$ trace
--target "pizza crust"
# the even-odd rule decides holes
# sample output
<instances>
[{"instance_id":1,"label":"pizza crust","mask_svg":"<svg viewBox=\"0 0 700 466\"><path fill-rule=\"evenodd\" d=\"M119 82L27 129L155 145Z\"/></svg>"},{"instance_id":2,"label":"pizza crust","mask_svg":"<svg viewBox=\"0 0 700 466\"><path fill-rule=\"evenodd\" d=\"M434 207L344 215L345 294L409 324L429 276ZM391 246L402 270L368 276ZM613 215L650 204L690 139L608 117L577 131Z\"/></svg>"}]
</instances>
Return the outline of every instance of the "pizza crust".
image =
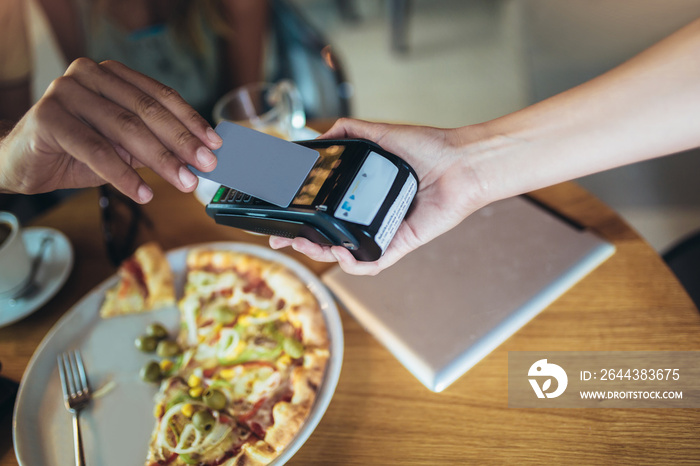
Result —
<instances>
[{"instance_id":1,"label":"pizza crust","mask_svg":"<svg viewBox=\"0 0 700 466\"><path fill-rule=\"evenodd\" d=\"M119 281L113 288L107 291L100 313L101 317L106 318L148 311L169 305L174 304L175 300L174 282L169 263L164 253L158 244L153 241L140 246L130 258L124 261L118 271Z\"/></svg>"},{"instance_id":2,"label":"pizza crust","mask_svg":"<svg viewBox=\"0 0 700 466\"><path fill-rule=\"evenodd\" d=\"M145 303L146 309L150 310L175 303L175 298L174 281L170 265L165 254L159 245L154 242L150 242L143 245L136 250L134 254L134 258L140 265L143 271L145 281L148 293Z\"/></svg>"},{"instance_id":3,"label":"pizza crust","mask_svg":"<svg viewBox=\"0 0 700 466\"><path fill-rule=\"evenodd\" d=\"M230 270L236 270L240 275L255 273L259 276L263 268L272 266L271 262L249 254L228 250L215 250L207 248L197 248L190 251L187 257L186 263L188 270L209 270L215 272Z\"/></svg>"},{"instance_id":4,"label":"pizza crust","mask_svg":"<svg viewBox=\"0 0 700 466\"><path fill-rule=\"evenodd\" d=\"M272 412L274 420L274 424L267 430L265 437L265 441L273 447L278 452L282 451L293 439L303 424L310 410L311 405L302 405L285 402L279 402L274 407Z\"/></svg>"},{"instance_id":5,"label":"pizza crust","mask_svg":"<svg viewBox=\"0 0 700 466\"><path fill-rule=\"evenodd\" d=\"M294 325L298 325L302 330L303 343L306 347L329 348L329 342L325 320L319 309L318 304L315 302L309 302L293 307L289 310L289 319Z\"/></svg>"},{"instance_id":6,"label":"pizza crust","mask_svg":"<svg viewBox=\"0 0 700 466\"><path fill-rule=\"evenodd\" d=\"M294 394L291 402L295 404L304 405L308 405L314 401L319 388L322 383L329 356L328 350L322 349L315 349L306 352L304 356L303 364L294 368L291 376L292 388Z\"/></svg>"},{"instance_id":7,"label":"pizza crust","mask_svg":"<svg viewBox=\"0 0 700 466\"><path fill-rule=\"evenodd\" d=\"M291 402L278 402L273 409L274 424L268 430L264 440L280 451L292 441L308 416L310 412L323 379L329 355L327 350L315 349L305 353L303 365L294 368L291 377L293 396Z\"/></svg>"},{"instance_id":8,"label":"pizza crust","mask_svg":"<svg viewBox=\"0 0 700 466\"><path fill-rule=\"evenodd\" d=\"M248 443L244 445L240 454L231 462L231 466L263 466L269 464L277 457L278 453L272 446L263 441L260 440L254 443Z\"/></svg>"}]
</instances>

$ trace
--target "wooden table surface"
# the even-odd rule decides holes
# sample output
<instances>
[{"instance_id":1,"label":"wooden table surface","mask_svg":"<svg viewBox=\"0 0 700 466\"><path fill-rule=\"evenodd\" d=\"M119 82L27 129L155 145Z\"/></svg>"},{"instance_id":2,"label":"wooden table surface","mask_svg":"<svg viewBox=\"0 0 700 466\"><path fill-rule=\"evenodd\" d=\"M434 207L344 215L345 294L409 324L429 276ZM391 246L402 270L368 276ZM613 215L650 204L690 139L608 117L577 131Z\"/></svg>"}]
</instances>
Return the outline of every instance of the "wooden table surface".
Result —
<instances>
[{"instance_id":1,"label":"wooden table surface","mask_svg":"<svg viewBox=\"0 0 700 466\"><path fill-rule=\"evenodd\" d=\"M549 464L675 463L700 461L700 409L508 409L507 376L507 351L700 350L700 314L657 253L613 211L572 182L533 192L534 198L588 227L616 245L615 254L442 393L430 393L345 312L341 311L345 335L345 352L341 376L333 399L319 426L289 464L370 464L375 465L404 464L526 463ZM97 190L89 188L35 220L32 224L57 228L68 236L75 251L75 264L67 283L47 305L23 320L0 330L0 358L3 376L19 381L36 347L58 319L96 285L115 272L106 259L100 228ZM214 224L193 195L185 195L148 173L156 198L144 209L154 224L154 234L166 250L194 243L230 240L266 244L268 239ZM0 466L17 466L12 444L10 419L0 420ZM329 265L314 262L291 251L285 251L319 274Z\"/></svg>"}]
</instances>

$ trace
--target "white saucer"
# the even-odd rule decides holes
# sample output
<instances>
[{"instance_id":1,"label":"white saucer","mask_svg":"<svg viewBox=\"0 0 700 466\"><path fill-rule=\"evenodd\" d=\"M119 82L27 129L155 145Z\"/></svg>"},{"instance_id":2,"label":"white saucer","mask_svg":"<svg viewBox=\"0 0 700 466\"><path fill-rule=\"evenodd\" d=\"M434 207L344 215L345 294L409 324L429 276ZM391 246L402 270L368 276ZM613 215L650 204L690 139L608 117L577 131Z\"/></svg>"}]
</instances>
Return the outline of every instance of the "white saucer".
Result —
<instances>
[{"instance_id":1,"label":"white saucer","mask_svg":"<svg viewBox=\"0 0 700 466\"><path fill-rule=\"evenodd\" d=\"M73 249L67 237L59 231L49 227L29 227L23 229L23 237L28 254L33 257L37 254L40 243L45 236L52 236L53 240L44 252L45 256L37 272L36 279L39 289L33 296L27 299L13 300L9 298L0 298L0 328L11 324L29 315L41 307L58 292L65 282L73 266Z\"/></svg>"}]
</instances>

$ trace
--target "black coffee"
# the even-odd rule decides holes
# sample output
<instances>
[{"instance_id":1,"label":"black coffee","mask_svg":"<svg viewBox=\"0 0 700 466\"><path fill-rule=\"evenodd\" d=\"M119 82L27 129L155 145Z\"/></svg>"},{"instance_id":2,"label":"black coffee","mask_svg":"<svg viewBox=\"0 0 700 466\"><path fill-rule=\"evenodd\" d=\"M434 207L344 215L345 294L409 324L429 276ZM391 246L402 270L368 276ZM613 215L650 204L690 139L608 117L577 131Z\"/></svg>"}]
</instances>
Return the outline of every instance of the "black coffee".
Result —
<instances>
[{"instance_id":1,"label":"black coffee","mask_svg":"<svg viewBox=\"0 0 700 466\"><path fill-rule=\"evenodd\" d=\"M0 248L4 243L8 238L9 238L12 231L12 225L8 224L9 223L0 222Z\"/></svg>"}]
</instances>

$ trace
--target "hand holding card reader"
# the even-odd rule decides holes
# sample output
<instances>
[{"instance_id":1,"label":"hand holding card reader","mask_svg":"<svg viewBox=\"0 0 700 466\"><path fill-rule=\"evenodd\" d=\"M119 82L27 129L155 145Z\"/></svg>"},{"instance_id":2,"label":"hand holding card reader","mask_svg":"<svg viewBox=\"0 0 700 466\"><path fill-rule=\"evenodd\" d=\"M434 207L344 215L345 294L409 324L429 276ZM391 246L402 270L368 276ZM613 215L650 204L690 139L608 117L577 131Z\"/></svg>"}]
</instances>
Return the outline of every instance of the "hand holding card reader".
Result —
<instances>
[{"instance_id":1,"label":"hand holding card reader","mask_svg":"<svg viewBox=\"0 0 700 466\"><path fill-rule=\"evenodd\" d=\"M285 208L269 203L222 185L207 206L205 211L219 223L254 232L291 238L303 237L322 245L345 246L358 261L376 261L383 254L409 209L418 188L417 175L406 162L370 141L355 139L351 140L316 140L295 142L300 145L316 150L320 156L289 206Z\"/></svg>"}]
</instances>

